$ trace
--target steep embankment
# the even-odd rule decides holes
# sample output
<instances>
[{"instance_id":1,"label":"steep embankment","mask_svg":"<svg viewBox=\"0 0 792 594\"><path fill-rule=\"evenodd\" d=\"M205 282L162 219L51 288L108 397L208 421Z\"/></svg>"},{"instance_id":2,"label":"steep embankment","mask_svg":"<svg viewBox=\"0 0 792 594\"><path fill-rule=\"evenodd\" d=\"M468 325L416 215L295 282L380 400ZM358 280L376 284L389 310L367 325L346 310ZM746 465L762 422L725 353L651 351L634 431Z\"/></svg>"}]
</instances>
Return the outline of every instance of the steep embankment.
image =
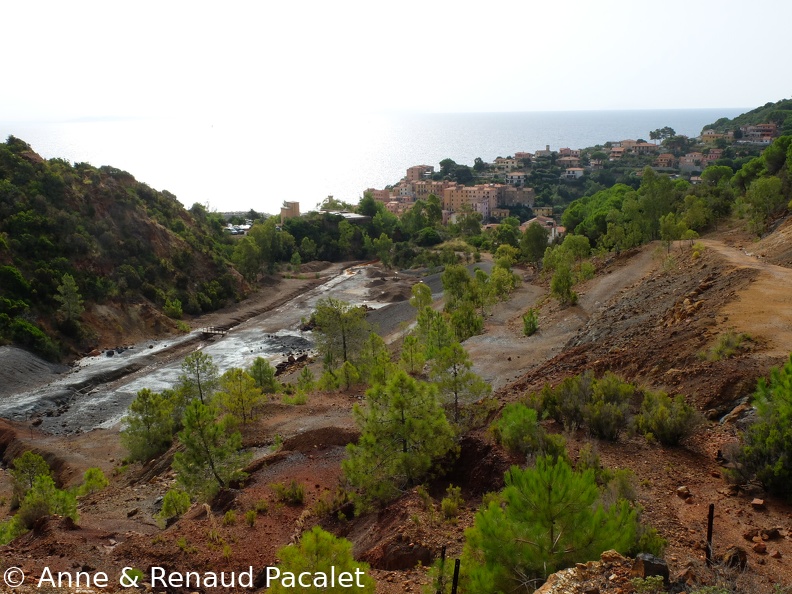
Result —
<instances>
[{"instance_id":1,"label":"steep embankment","mask_svg":"<svg viewBox=\"0 0 792 594\"><path fill-rule=\"evenodd\" d=\"M60 159L44 160L22 141L11 136L0 148L0 339L32 350L53 361L67 354L132 342L144 334L161 334L175 330L174 322L161 313L166 306L192 314L217 309L246 289L244 284L227 259L228 248L220 220L198 205L187 211L172 194L157 191L135 180L129 173L110 167L95 168L83 162L73 165Z\"/></svg>"}]
</instances>

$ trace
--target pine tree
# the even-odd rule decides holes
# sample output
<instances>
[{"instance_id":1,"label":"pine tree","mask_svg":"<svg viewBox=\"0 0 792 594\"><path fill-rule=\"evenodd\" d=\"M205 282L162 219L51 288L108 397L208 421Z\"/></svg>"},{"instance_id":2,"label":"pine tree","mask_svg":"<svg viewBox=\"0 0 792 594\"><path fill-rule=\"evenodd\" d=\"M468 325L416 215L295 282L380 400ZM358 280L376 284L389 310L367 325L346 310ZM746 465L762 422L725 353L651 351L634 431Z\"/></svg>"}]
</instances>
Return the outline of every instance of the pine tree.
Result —
<instances>
[{"instance_id":1,"label":"pine tree","mask_svg":"<svg viewBox=\"0 0 792 594\"><path fill-rule=\"evenodd\" d=\"M430 376L451 412L450 416L453 423L458 426L462 423L462 403L475 401L491 393L491 387L476 374L471 371L472 361L462 345L454 342L451 346L442 348L432 363Z\"/></svg>"},{"instance_id":2,"label":"pine tree","mask_svg":"<svg viewBox=\"0 0 792 594\"><path fill-rule=\"evenodd\" d=\"M138 392L136 397L130 405L127 414L123 420L125 426L121 433L121 443L128 450L130 459L145 462L163 453L170 447L173 437L173 419L171 402L163 395L153 392L147 387Z\"/></svg>"},{"instance_id":3,"label":"pine tree","mask_svg":"<svg viewBox=\"0 0 792 594\"><path fill-rule=\"evenodd\" d=\"M391 361L390 353L384 340L378 334L371 332L360 354L359 362L357 367L360 372L361 378L370 385L381 384L385 384L396 368Z\"/></svg>"},{"instance_id":4,"label":"pine tree","mask_svg":"<svg viewBox=\"0 0 792 594\"><path fill-rule=\"evenodd\" d=\"M532 593L546 577L557 570L596 558L605 550L614 549L625 553L634 542L638 523L636 512L623 500L607 508L600 501L600 494L592 471L574 472L568 462L561 458L544 457L537 460L536 467L523 470L515 466L506 473L506 485L501 497L503 503L491 502L488 507L477 512L474 526L466 532L466 542L462 564L465 574L466 592L485 594L504 592Z\"/></svg>"},{"instance_id":5,"label":"pine tree","mask_svg":"<svg viewBox=\"0 0 792 594\"><path fill-rule=\"evenodd\" d=\"M416 375L421 373L425 364L424 349L415 334L410 334L403 339L402 348L399 364L402 369L411 375Z\"/></svg>"},{"instance_id":6,"label":"pine tree","mask_svg":"<svg viewBox=\"0 0 792 594\"><path fill-rule=\"evenodd\" d=\"M432 296L432 292L429 286L421 281L412 286L411 291L412 295L409 301L412 306L420 313L425 308L431 306L433 301Z\"/></svg>"},{"instance_id":7,"label":"pine tree","mask_svg":"<svg viewBox=\"0 0 792 594\"><path fill-rule=\"evenodd\" d=\"M230 432L228 425L217 421L214 408L203 404L197 400L193 400L185 409L183 430L179 434L179 439L186 450L175 454L173 464L180 484L189 492L195 496L208 500L220 489L226 488L231 481L243 478L244 474L241 470L248 456L240 452L242 438L239 432Z\"/></svg>"},{"instance_id":8,"label":"pine tree","mask_svg":"<svg viewBox=\"0 0 792 594\"><path fill-rule=\"evenodd\" d=\"M455 342L454 333L451 327L443 314L430 308L426 307L419 311L417 319L416 335L418 339L424 346L424 355L426 359L433 359L442 348L450 345Z\"/></svg>"},{"instance_id":9,"label":"pine tree","mask_svg":"<svg viewBox=\"0 0 792 594\"><path fill-rule=\"evenodd\" d=\"M211 356L201 352L195 352L186 357L181 366L183 373L179 378L180 384L180 392L189 400L197 398L204 404L208 404L217 389L219 370Z\"/></svg>"},{"instance_id":10,"label":"pine tree","mask_svg":"<svg viewBox=\"0 0 792 594\"><path fill-rule=\"evenodd\" d=\"M220 390L219 395L222 405L226 410L244 423L250 422L254 418L255 410L264 402L265 397L253 378L241 369L233 368L225 372L220 379Z\"/></svg>"},{"instance_id":11,"label":"pine tree","mask_svg":"<svg viewBox=\"0 0 792 594\"><path fill-rule=\"evenodd\" d=\"M355 419L362 435L357 444L351 444L347 447L348 457L342 464L345 474L352 484L362 490L365 498L386 501L396 496L402 489L415 485L430 469L434 461L448 453L454 446L453 432L437 400L435 388L427 383L419 382L400 370L386 384L373 387L366 392L366 408L355 405L354 413Z\"/></svg>"},{"instance_id":12,"label":"pine tree","mask_svg":"<svg viewBox=\"0 0 792 594\"><path fill-rule=\"evenodd\" d=\"M313 391L315 388L315 378L313 373L308 366L302 367L302 369L298 377L297 382L297 387L299 391L307 393Z\"/></svg>"},{"instance_id":13,"label":"pine tree","mask_svg":"<svg viewBox=\"0 0 792 594\"><path fill-rule=\"evenodd\" d=\"M58 311L63 317L66 322L72 322L77 320L84 311L83 302L81 297L75 280L71 274L64 274L61 283L57 288L58 294L53 297L62 304Z\"/></svg>"},{"instance_id":14,"label":"pine tree","mask_svg":"<svg viewBox=\"0 0 792 594\"><path fill-rule=\"evenodd\" d=\"M740 468L746 475L744 478L756 477L768 491L789 498L792 481L792 355L782 368L772 368L769 381L763 378L759 380L754 397L757 410L757 419L748 429L744 435L745 443L739 456Z\"/></svg>"},{"instance_id":15,"label":"pine tree","mask_svg":"<svg viewBox=\"0 0 792 594\"><path fill-rule=\"evenodd\" d=\"M454 336L457 342L462 342L473 336L480 334L483 330L484 319L476 312L473 301L461 301L456 304L449 317Z\"/></svg>"},{"instance_id":16,"label":"pine tree","mask_svg":"<svg viewBox=\"0 0 792 594\"><path fill-rule=\"evenodd\" d=\"M49 465L42 456L30 450L28 450L13 460L12 464L13 468L9 470L13 480L13 500L14 504L21 502L24 497L33 486L36 479L40 476L53 476Z\"/></svg>"},{"instance_id":17,"label":"pine tree","mask_svg":"<svg viewBox=\"0 0 792 594\"><path fill-rule=\"evenodd\" d=\"M349 361L345 361L338 370L338 376L343 386L346 390L350 390L353 385L357 384L360 380L360 374L355 366Z\"/></svg>"},{"instance_id":18,"label":"pine tree","mask_svg":"<svg viewBox=\"0 0 792 594\"><path fill-rule=\"evenodd\" d=\"M261 357L257 357L253 362L248 372L262 392L266 394L272 394L278 392L280 387L275 375L276 371L274 367L265 359Z\"/></svg>"},{"instance_id":19,"label":"pine tree","mask_svg":"<svg viewBox=\"0 0 792 594\"><path fill-rule=\"evenodd\" d=\"M354 363L371 331L371 326L366 320L366 309L332 298L318 300L314 314L314 318L316 322L317 346L325 361L325 366L329 369L335 369L348 361Z\"/></svg>"}]
</instances>

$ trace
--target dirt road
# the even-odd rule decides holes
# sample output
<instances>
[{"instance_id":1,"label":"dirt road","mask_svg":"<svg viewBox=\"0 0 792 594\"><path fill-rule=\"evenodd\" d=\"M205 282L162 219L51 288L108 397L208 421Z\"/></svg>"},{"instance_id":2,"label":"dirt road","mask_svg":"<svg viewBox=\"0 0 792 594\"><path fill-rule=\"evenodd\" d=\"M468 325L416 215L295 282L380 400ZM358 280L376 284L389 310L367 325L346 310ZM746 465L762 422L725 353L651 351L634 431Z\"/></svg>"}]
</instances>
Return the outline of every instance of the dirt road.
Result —
<instances>
[{"instance_id":1,"label":"dirt road","mask_svg":"<svg viewBox=\"0 0 792 594\"><path fill-rule=\"evenodd\" d=\"M758 275L746 290L741 291L733 301L721 310L723 324L734 328L735 332L744 332L765 343L765 351L767 355L777 357L787 357L792 350L792 269L765 262L750 252L727 246L723 242L716 240L700 240L703 244L723 257L730 263L739 268L748 268L758 271Z\"/></svg>"}]
</instances>

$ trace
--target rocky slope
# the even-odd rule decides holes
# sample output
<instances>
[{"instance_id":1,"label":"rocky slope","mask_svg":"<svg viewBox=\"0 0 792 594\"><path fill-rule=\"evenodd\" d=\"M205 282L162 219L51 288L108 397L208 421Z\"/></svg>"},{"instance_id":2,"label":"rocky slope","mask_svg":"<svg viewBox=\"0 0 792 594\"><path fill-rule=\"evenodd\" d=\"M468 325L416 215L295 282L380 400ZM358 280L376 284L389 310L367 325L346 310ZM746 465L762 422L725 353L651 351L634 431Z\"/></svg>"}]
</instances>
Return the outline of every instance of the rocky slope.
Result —
<instances>
[{"instance_id":1,"label":"rocky slope","mask_svg":"<svg viewBox=\"0 0 792 594\"><path fill-rule=\"evenodd\" d=\"M710 419L682 448L665 448L628 433L615 443L597 442L598 453L606 467L631 469L636 474L635 491L645 519L669 541L665 557L676 592L686 584L726 584L741 592L773 592L774 584L792 585L792 573L787 562L792 555L792 506L754 490L729 486L718 453L737 440L755 380L784 358L792 342L792 270L768 263L775 252L767 251L763 260L746 254L744 240L732 234L710 237L695 254L688 245L673 246L673 261L662 247L651 245L600 263L597 277L581 287L579 305L565 309L541 297L544 280L530 276L512 301L496 307L486 332L494 339L480 345L513 376L496 394L498 406L585 370L613 370L625 378L687 398ZM245 443L257 452L246 486L215 501L209 513L199 505L164 531L153 521L159 500L174 480L166 460L116 476L111 487L82 501L79 528L51 522L0 552L7 565L22 559L24 568L35 576L43 562L65 567L146 567L156 564L183 569L261 567L276 562L276 550L316 523L352 540L357 557L369 561L380 593L419 592L428 579L425 568L445 546L449 559L460 555L464 538L485 493L500 488L504 469L516 461L495 444L484 427L463 439L459 459L445 463L445 473L422 490L414 490L382 510L353 519L347 502L338 496L343 445L356 439L350 410L361 394L355 391L312 395L304 408L268 403L260 420L245 429ZM544 592L631 592L633 561L610 557L569 570L549 582ZM104 443L102 462L108 470L118 466L119 453L108 446L117 439L112 432L97 431L65 441L45 443L46 448L67 447L74 452ZM714 553L723 560L735 546L744 551L745 569L736 572L721 561L712 569L704 565L708 505L715 504ZM542 347L532 359L514 354L515 343L529 353L532 338L522 337L519 322L525 306L540 305ZM732 356L710 361L702 355L727 331L751 333L751 339ZM306 486L306 502L296 507L278 502L271 484L293 479ZM456 522L444 521L439 505L449 483L461 486L464 502ZM590 439L581 431L566 435L572 460ZM267 502L267 510L250 528L240 518L261 501ZM7 442L30 440L28 427L17 427ZM276 434L286 438L279 453L266 453ZM236 510L237 523L223 524L224 512ZM548 422L548 431L562 431Z\"/></svg>"}]
</instances>

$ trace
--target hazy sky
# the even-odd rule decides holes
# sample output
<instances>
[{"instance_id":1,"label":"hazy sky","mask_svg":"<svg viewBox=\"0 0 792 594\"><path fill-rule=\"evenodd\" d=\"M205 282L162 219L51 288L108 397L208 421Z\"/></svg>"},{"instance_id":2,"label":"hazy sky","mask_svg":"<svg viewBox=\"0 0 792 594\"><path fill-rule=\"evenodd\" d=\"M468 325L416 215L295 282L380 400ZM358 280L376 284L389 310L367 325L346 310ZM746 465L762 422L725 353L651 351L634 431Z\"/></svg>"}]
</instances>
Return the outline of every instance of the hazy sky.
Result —
<instances>
[{"instance_id":1,"label":"hazy sky","mask_svg":"<svg viewBox=\"0 0 792 594\"><path fill-rule=\"evenodd\" d=\"M36 2L4 2L0 27L4 48L0 121L49 121L74 118L176 116L242 117L259 110L408 110L446 112L672 108L754 106L791 96L790 80L779 66L790 51L783 23L792 22L792 1L773 0L748 3L741 0L645 2L641 0L454 2L433 0L388 2L365 1L223 2L40 0Z\"/></svg>"}]
</instances>

